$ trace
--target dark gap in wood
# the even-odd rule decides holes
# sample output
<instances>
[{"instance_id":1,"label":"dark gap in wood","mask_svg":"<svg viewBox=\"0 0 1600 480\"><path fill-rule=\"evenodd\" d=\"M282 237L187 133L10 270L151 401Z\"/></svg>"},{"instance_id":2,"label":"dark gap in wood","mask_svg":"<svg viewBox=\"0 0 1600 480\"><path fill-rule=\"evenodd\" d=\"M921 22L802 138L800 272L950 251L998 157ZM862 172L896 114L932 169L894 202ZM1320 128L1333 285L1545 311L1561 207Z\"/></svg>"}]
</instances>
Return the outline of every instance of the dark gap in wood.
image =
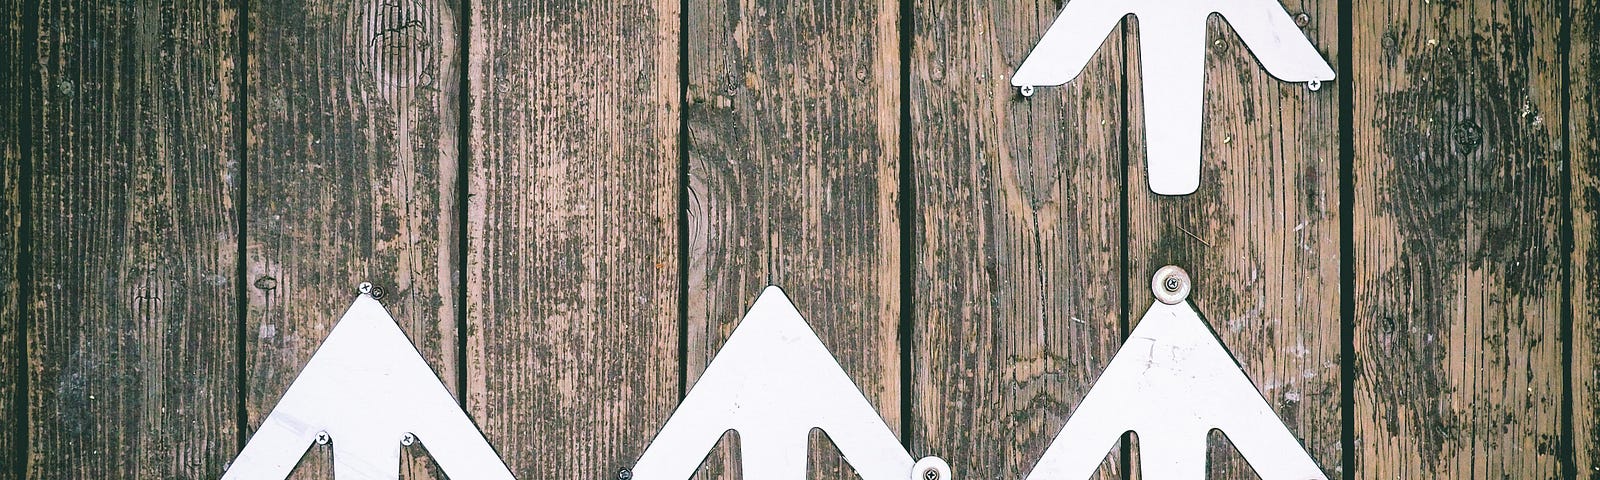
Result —
<instances>
[{"instance_id":1,"label":"dark gap in wood","mask_svg":"<svg viewBox=\"0 0 1600 480\"><path fill-rule=\"evenodd\" d=\"M1122 59L1119 88L1120 101L1119 122L1121 177L1119 216L1119 286L1119 299L1118 326L1120 339L1125 343L1130 331L1131 301L1131 292L1128 287L1131 276L1130 239L1131 206L1129 185L1131 151L1130 140L1128 70L1132 54L1129 49L1131 19L1126 15L1120 23ZM1121 475L1125 479L1131 478L1133 437L1131 432L1125 432L1119 441Z\"/></svg>"},{"instance_id":2,"label":"dark gap in wood","mask_svg":"<svg viewBox=\"0 0 1600 480\"><path fill-rule=\"evenodd\" d=\"M915 274L916 208L914 184L913 132L911 124L911 71L910 66L914 37L914 0L900 0L899 5L899 132L898 212L900 233L899 239L900 271L899 353L900 361L900 441L908 451L912 448L913 418L912 377L914 340Z\"/></svg>"},{"instance_id":3,"label":"dark gap in wood","mask_svg":"<svg viewBox=\"0 0 1600 480\"><path fill-rule=\"evenodd\" d=\"M457 25L459 51L455 62L458 70L457 101L457 132L456 223L455 291L456 297L456 369L457 401L463 409L467 409L468 375L467 342L468 338L468 316L467 260L469 252L469 220L471 137L471 101L470 64L471 0L460 0L458 4Z\"/></svg>"},{"instance_id":4,"label":"dark gap in wood","mask_svg":"<svg viewBox=\"0 0 1600 480\"><path fill-rule=\"evenodd\" d=\"M677 340L678 359L677 372L677 390L679 402L685 397L688 389L690 277L691 263L689 241L689 210L690 166L689 147L690 143L689 120L687 115L689 79L689 0L680 0L679 8L678 65L679 96L678 115L678 179L676 232L678 257Z\"/></svg>"},{"instance_id":5,"label":"dark gap in wood","mask_svg":"<svg viewBox=\"0 0 1600 480\"><path fill-rule=\"evenodd\" d=\"M34 107L42 104L42 90L35 83L39 76L37 46L40 34L39 17L40 1L26 0L21 13L24 35L22 61L24 65L23 96L26 108L19 111L18 129L20 156L18 185L19 209L18 242L14 267L18 283L16 304L18 309L15 345L19 361L15 377L16 393L10 401L19 421L13 421L14 436L13 463L17 479L28 478L29 456L29 428L31 417L29 401L31 360L28 350L29 324L31 320L30 300L32 293L32 207L33 122L38 111Z\"/></svg>"},{"instance_id":6,"label":"dark gap in wood","mask_svg":"<svg viewBox=\"0 0 1600 480\"><path fill-rule=\"evenodd\" d=\"M1560 219L1558 226L1561 256L1559 276L1562 301L1560 305L1560 336L1563 371L1563 384L1560 410L1561 434L1557 445L1562 479L1573 480L1578 479L1576 452L1576 431L1574 418L1573 365L1574 313L1571 269L1575 243L1572 195L1572 141L1568 136L1571 131L1570 119L1572 102L1570 65L1571 61L1572 39L1571 33L1574 14L1571 0L1561 0L1559 4L1561 24L1556 54L1561 58L1561 82L1559 98L1564 100L1561 105L1562 116L1558 138L1566 138L1559 153L1562 176L1559 189Z\"/></svg>"},{"instance_id":7,"label":"dark gap in wood","mask_svg":"<svg viewBox=\"0 0 1600 480\"><path fill-rule=\"evenodd\" d=\"M237 385L236 406L236 448L242 451L249 437L250 425L247 403L249 393L247 348L249 308L247 237L248 225L248 133L249 41L251 13L251 0L238 0L238 37L236 58L241 67L236 79L235 122L233 126L238 184L235 190L236 251L235 268L236 317L234 353L236 357L235 373Z\"/></svg>"},{"instance_id":8,"label":"dark gap in wood","mask_svg":"<svg viewBox=\"0 0 1600 480\"><path fill-rule=\"evenodd\" d=\"M1357 477L1354 412L1354 380L1356 372L1354 340L1355 322L1353 223L1354 180L1353 83L1353 49L1352 0L1338 0L1338 46L1339 50L1337 84L1339 91L1339 193L1338 206L1340 214L1339 232L1340 256L1340 366L1341 466L1344 480L1353 480Z\"/></svg>"}]
</instances>

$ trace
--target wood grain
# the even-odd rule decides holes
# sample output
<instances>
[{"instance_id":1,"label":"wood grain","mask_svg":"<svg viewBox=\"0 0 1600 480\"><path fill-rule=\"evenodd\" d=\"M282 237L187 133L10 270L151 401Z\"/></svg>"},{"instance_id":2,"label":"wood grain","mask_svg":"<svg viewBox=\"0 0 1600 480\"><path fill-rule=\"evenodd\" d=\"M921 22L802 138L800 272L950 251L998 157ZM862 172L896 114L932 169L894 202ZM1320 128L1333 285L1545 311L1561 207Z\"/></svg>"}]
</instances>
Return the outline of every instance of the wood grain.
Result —
<instances>
[{"instance_id":1,"label":"wood grain","mask_svg":"<svg viewBox=\"0 0 1600 480\"><path fill-rule=\"evenodd\" d=\"M459 5L449 0L303 1L252 0L249 11L247 232L246 406L250 431L256 429L355 297L358 283L369 282L385 290L381 300L450 390L457 392L458 229ZM324 478L318 467L302 469L296 478ZM405 467L413 475L423 475L426 465L413 461Z\"/></svg>"},{"instance_id":2,"label":"wood grain","mask_svg":"<svg viewBox=\"0 0 1600 480\"><path fill-rule=\"evenodd\" d=\"M765 285L780 285L893 430L900 431L900 351L897 330L900 318L899 193L899 69L898 4L886 1L693 0L687 11L688 84L685 110L688 126L689 220L688 377L693 383ZM831 449L812 453L813 478L839 478L851 472ZM733 451L709 458L702 476L726 478L727 466L738 462Z\"/></svg>"},{"instance_id":3,"label":"wood grain","mask_svg":"<svg viewBox=\"0 0 1600 480\"><path fill-rule=\"evenodd\" d=\"M1121 344L1123 228L1121 218L1123 187L1122 31L1115 30L1083 73L1066 87L1042 89L1026 100L1010 86L1009 77L1057 15L1055 2L918 0L916 4L910 84L915 217L913 226L915 299L912 316L911 424L913 449L948 459L957 478L1022 478L1030 471ZM1105 446L1110 453L1097 478L1121 478L1121 442Z\"/></svg>"},{"instance_id":4,"label":"wood grain","mask_svg":"<svg viewBox=\"0 0 1600 480\"><path fill-rule=\"evenodd\" d=\"M1330 81L1312 92L1303 83L1281 82L1266 73L1234 31L1220 16L1212 15L1207 27L1204 118L1199 191L1189 196L1157 196L1149 190L1145 151L1144 119L1136 34L1129 35L1129 269L1126 273L1131 323L1136 323L1155 300L1150 288L1151 277L1162 265L1177 265L1189 271L1194 287L1189 297L1278 415L1330 478L1341 476L1340 356L1339 159L1338 93ZM1282 4L1330 64L1337 65L1338 21L1337 1L1290 1ZM1210 442L1209 478L1258 478L1228 442Z\"/></svg>"},{"instance_id":5,"label":"wood grain","mask_svg":"<svg viewBox=\"0 0 1600 480\"><path fill-rule=\"evenodd\" d=\"M471 160L468 256L468 406L518 478L610 479L637 459L678 398L680 271L678 231L679 5L676 0L628 0L613 2L530 1L529 4L473 1L471 51Z\"/></svg>"},{"instance_id":6,"label":"wood grain","mask_svg":"<svg viewBox=\"0 0 1600 480\"><path fill-rule=\"evenodd\" d=\"M20 480L25 472L26 450L22 442L27 429L26 392L24 388L26 349L23 337L25 320L22 315L21 268L27 260L23 256L23 186L26 181L22 166L29 160L24 139L31 135L27 130L32 119L32 100L35 96L30 88L32 62L27 61L26 51L35 41L30 34L30 26L23 21L23 0L0 0L0 11L19 12L0 19L0 34L6 54L0 54L0 91L8 92L0 103L0 380L0 439L0 479Z\"/></svg>"},{"instance_id":7,"label":"wood grain","mask_svg":"<svg viewBox=\"0 0 1600 480\"><path fill-rule=\"evenodd\" d=\"M1354 217L1354 423L1358 478L1557 478L1565 367L1561 357L1561 263L1567 260L1558 247L1560 188L1566 174L1559 156L1563 104L1559 42L1563 12L1555 1L1485 1L1469 2L1355 3L1353 19Z\"/></svg>"},{"instance_id":8,"label":"wood grain","mask_svg":"<svg viewBox=\"0 0 1600 480\"><path fill-rule=\"evenodd\" d=\"M34 121L31 177L32 287L24 303L28 311L28 478L198 478L218 476L238 446L236 269L238 228L236 147L238 12L217 2L155 2L37 1L39 90L30 105Z\"/></svg>"},{"instance_id":9,"label":"wood grain","mask_svg":"<svg viewBox=\"0 0 1600 480\"><path fill-rule=\"evenodd\" d=\"M1577 478L1600 478L1600 288L1594 288L1600 281L1600 101L1594 97L1600 94L1600 23L1600 4L1593 2L1572 2L1567 21L1571 23L1567 58L1570 70L1566 83L1570 90L1567 100L1569 113L1566 135L1572 175L1571 195L1573 246L1569 263L1572 318L1570 376L1573 408L1572 463Z\"/></svg>"}]
</instances>

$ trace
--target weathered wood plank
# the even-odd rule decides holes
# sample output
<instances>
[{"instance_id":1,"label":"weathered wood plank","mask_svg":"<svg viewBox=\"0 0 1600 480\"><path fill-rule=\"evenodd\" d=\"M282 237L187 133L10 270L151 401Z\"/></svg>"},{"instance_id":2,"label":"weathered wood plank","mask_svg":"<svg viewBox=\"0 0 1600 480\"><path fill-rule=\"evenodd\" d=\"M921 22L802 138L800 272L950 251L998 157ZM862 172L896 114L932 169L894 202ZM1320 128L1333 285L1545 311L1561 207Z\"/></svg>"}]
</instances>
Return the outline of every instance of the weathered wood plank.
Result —
<instances>
[{"instance_id":1,"label":"weathered wood plank","mask_svg":"<svg viewBox=\"0 0 1600 480\"><path fill-rule=\"evenodd\" d=\"M27 478L200 478L217 476L238 446L236 282L238 230L236 140L238 12L224 2L152 2L46 1L36 3L40 29L37 39L40 92L29 106L36 122L31 157L32 289L24 303L28 312L29 453Z\"/></svg>"},{"instance_id":2,"label":"weathered wood plank","mask_svg":"<svg viewBox=\"0 0 1600 480\"><path fill-rule=\"evenodd\" d=\"M1600 3L1572 1L1568 19L1571 24L1568 57L1570 72L1566 84L1570 87L1567 139L1572 171L1571 199L1574 242L1570 266L1573 321L1571 338L1572 360L1570 367L1574 430L1572 438L1573 465L1578 478L1600 477L1600 290L1591 286L1600 283L1600 101L1594 97L1600 94Z\"/></svg>"},{"instance_id":3,"label":"weathered wood plank","mask_svg":"<svg viewBox=\"0 0 1600 480\"><path fill-rule=\"evenodd\" d=\"M1339 95L1331 81L1312 92L1304 84L1281 82L1266 73L1234 31L1221 17L1213 15L1207 26L1205 97L1200 189L1189 196L1158 196L1148 189L1145 149L1143 94L1137 57L1137 35L1129 35L1129 270L1125 281L1130 294L1130 322L1135 323L1155 300L1150 288L1151 277L1162 265L1180 265L1190 273L1194 286L1190 298L1272 407L1330 477L1341 476L1339 185ZM1337 65L1338 3L1331 0L1290 0L1282 4L1330 64ZM1227 441L1210 443L1210 478L1258 478Z\"/></svg>"},{"instance_id":4,"label":"weathered wood plank","mask_svg":"<svg viewBox=\"0 0 1600 480\"><path fill-rule=\"evenodd\" d=\"M1557 478L1565 365L1561 357L1561 270L1559 197L1565 171L1559 157L1562 118L1560 38L1561 1L1355 2L1353 24L1354 214L1354 417L1357 478Z\"/></svg>"},{"instance_id":5,"label":"weathered wood plank","mask_svg":"<svg viewBox=\"0 0 1600 480\"><path fill-rule=\"evenodd\" d=\"M458 221L459 5L450 0L299 1L249 1L247 236L246 408L251 432L259 425L353 299L359 282L368 281L385 290L382 301L452 392L457 390ZM301 468L299 478L328 478L314 469ZM427 467L414 461L406 468L419 473Z\"/></svg>"},{"instance_id":6,"label":"weathered wood plank","mask_svg":"<svg viewBox=\"0 0 1600 480\"><path fill-rule=\"evenodd\" d=\"M688 125L689 221L688 376L696 379L766 284L780 284L893 430L900 431L900 276L898 202L899 122L898 3L887 1L694 1L687 6L688 80L685 110ZM812 454L813 477L837 478L850 474L837 454L826 449ZM707 476L719 476L738 455L730 452L707 459Z\"/></svg>"},{"instance_id":7,"label":"weathered wood plank","mask_svg":"<svg viewBox=\"0 0 1600 480\"><path fill-rule=\"evenodd\" d=\"M23 389L25 346L22 337L24 329L21 306L21 286L20 267L26 259L22 257L23 167L28 160L24 140L31 134L24 131L32 116L30 103L34 96L29 86L30 70L34 64L26 54L35 42L25 21L23 0L0 0L0 11L18 12L0 19L0 33L6 53L0 55L0 91L8 92L0 103L0 479L20 479L26 454L21 443L27 427L27 415L24 404L26 393Z\"/></svg>"},{"instance_id":8,"label":"weathered wood plank","mask_svg":"<svg viewBox=\"0 0 1600 480\"><path fill-rule=\"evenodd\" d=\"M948 459L958 478L1022 478L1033 467L1121 343L1123 230L1121 219L1123 187L1122 32L1116 29L1078 80L1062 88L1043 88L1026 100L1009 86L1009 77L1057 15L1057 2L919 0L915 1L910 85L915 216L914 290L911 434L913 448ZM1098 478L1121 478L1121 443L1106 446L1110 454Z\"/></svg>"},{"instance_id":9,"label":"weathered wood plank","mask_svg":"<svg viewBox=\"0 0 1600 480\"><path fill-rule=\"evenodd\" d=\"M679 8L677 0L628 0L613 2L473 2L470 75L472 100L468 261L468 406L519 478L608 479L632 464L670 413L678 394L680 263L678 235Z\"/></svg>"}]
</instances>

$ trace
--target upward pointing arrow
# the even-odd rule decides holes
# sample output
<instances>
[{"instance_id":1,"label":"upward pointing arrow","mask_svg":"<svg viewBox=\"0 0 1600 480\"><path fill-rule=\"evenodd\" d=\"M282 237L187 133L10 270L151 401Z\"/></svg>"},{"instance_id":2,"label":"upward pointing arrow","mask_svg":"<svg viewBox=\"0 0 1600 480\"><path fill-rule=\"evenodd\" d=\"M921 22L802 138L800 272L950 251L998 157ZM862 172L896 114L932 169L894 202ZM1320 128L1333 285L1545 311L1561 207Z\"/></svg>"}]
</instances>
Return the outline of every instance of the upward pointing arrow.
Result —
<instances>
[{"instance_id":1,"label":"upward pointing arrow","mask_svg":"<svg viewBox=\"0 0 1600 480\"><path fill-rule=\"evenodd\" d=\"M779 288L768 286L636 464L633 472L635 480L689 479L723 434L730 429L739 432L744 478L767 480L802 480L806 478L808 435L812 427L823 429L863 480L908 480L914 466L910 456Z\"/></svg>"},{"instance_id":2,"label":"upward pointing arrow","mask_svg":"<svg viewBox=\"0 0 1600 480\"><path fill-rule=\"evenodd\" d=\"M513 476L381 304L365 294L359 297L321 345L222 478L228 480L285 479L321 431L332 437L335 478L339 480L398 480L401 440L408 432L427 445L429 453L444 472L452 478L510 480Z\"/></svg>"},{"instance_id":3,"label":"upward pointing arrow","mask_svg":"<svg viewBox=\"0 0 1600 480\"><path fill-rule=\"evenodd\" d=\"M1207 18L1214 12L1225 18L1268 73L1281 80L1317 84L1334 79L1336 74L1276 0L1070 0L1014 75L1011 83L1027 93L1035 86L1058 86L1076 78L1118 22L1128 14L1138 19L1149 181L1152 191L1164 195L1187 195L1197 190L1199 184Z\"/></svg>"},{"instance_id":4,"label":"upward pointing arrow","mask_svg":"<svg viewBox=\"0 0 1600 480\"><path fill-rule=\"evenodd\" d=\"M1327 480L1325 475L1275 414L1231 356L1187 301L1175 304L1157 303L1146 313L1026 480L1088 479L1124 432L1135 431L1140 449L1140 472L1147 480L1198 480L1206 478L1206 441L1210 430L1221 429L1263 480Z\"/></svg>"}]
</instances>

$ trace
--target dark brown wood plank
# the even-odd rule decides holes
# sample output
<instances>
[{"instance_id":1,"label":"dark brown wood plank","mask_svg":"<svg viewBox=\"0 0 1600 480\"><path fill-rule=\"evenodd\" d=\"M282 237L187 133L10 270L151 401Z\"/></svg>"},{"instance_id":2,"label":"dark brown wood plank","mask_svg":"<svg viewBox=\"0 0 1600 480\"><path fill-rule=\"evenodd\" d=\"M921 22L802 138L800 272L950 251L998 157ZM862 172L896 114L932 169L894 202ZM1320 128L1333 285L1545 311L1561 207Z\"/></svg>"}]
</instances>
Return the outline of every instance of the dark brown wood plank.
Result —
<instances>
[{"instance_id":1,"label":"dark brown wood plank","mask_svg":"<svg viewBox=\"0 0 1600 480\"><path fill-rule=\"evenodd\" d=\"M547 1L529 2L473 2L470 70L472 99L468 263L468 406L518 478L610 479L632 465L670 413L678 395L680 271L678 232L679 160L679 8L677 0L634 0L595 2Z\"/></svg>"},{"instance_id":2,"label":"dark brown wood plank","mask_svg":"<svg viewBox=\"0 0 1600 480\"><path fill-rule=\"evenodd\" d=\"M913 5L915 21L910 84L915 213L914 306L912 331L912 445L916 449L948 459L957 478L1022 478L1030 471L1121 344L1123 235L1121 217L1123 187L1122 30L1113 31L1082 75L1065 87L1043 88L1027 100L1009 86L1009 77L1057 15L1057 2L919 0ZM1110 453L1097 478L1121 478L1121 443L1106 446Z\"/></svg>"},{"instance_id":3,"label":"dark brown wood plank","mask_svg":"<svg viewBox=\"0 0 1600 480\"><path fill-rule=\"evenodd\" d=\"M0 19L0 34L6 53L0 55L0 90L7 92L0 104L0 479L19 479L26 456L21 442L28 423L24 403L26 393L23 389L25 346L21 339L24 329L21 306L22 282L19 269L22 259L23 166L26 161L25 122L31 121L31 101L34 97L29 87L30 69L34 63L29 60L26 53L34 41L24 20L22 0L0 0L0 11L18 12Z\"/></svg>"},{"instance_id":4,"label":"dark brown wood plank","mask_svg":"<svg viewBox=\"0 0 1600 480\"><path fill-rule=\"evenodd\" d=\"M1569 76L1566 83L1570 89L1567 139L1572 170L1571 200L1574 242L1570 266L1573 317L1570 373L1573 411L1572 462L1578 478L1600 477L1600 288L1593 288L1600 280L1600 101L1595 98L1600 92L1600 2L1572 2L1569 17L1571 35L1568 46Z\"/></svg>"},{"instance_id":5,"label":"dark brown wood plank","mask_svg":"<svg viewBox=\"0 0 1600 480\"><path fill-rule=\"evenodd\" d=\"M1147 177L1143 105L1136 35L1129 36L1129 268L1126 279L1130 295L1130 323L1136 323L1155 300L1150 288L1151 276L1163 265L1177 265L1189 271L1194 286L1190 298L1278 415L1330 478L1341 475L1339 213L1339 95L1333 82L1325 82L1320 91L1311 91L1302 83L1284 83L1267 74L1225 19L1213 14L1207 26L1204 117L1200 189L1188 196L1157 196L1149 190ZM1330 64L1337 65L1338 3L1331 0L1289 1L1282 4ZM1226 441L1210 443L1210 478L1258 478Z\"/></svg>"},{"instance_id":6,"label":"dark brown wood plank","mask_svg":"<svg viewBox=\"0 0 1600 480\"><path fill-rule=\"evenodd\" d=\"M236 124L239 15L227 2L158 2L38 1L39 94L30 106L36 119L31 157L32 289L23 303L28 309L29 460L27 478L202 478L219 476L237 448L238 405L236 288L238 212Z\"/></svg>"},{"instance_id":7,"label":"dark brown wood plank","mask_svg":"<svg viewBox=\"0 0 1600 480\"><path fill-rule=\"evenodd\" d=\"M255 430L353 299L358 284L366 280L386 291L381 300L450 390L457 391L458 216L459 4L449 0L301 1L250 1L247 187L247 271L249 313L246 325L248 427ZM312 469L301 468L300 478L327 478ZM412 461L406 468L421 473L427 466Z\"/></svg>"},{"instance_id":8,"label":"dark brown wood plank","mask_svg":"<svg viewBox=\"0 0 1600 480\"><path fill-rule=\"evenodd\" d=\"M898 201L899 125L898 3L890 1L694 1L688 4L688 81L685 111L688 124L690 250L687 371L692 384L766 284L781 285L845 369L896 432L900 431L900 277ZM850 474L837 454L827 449L812 454L813 477L838 478ZM738 456L730 453L707 460L714 477Z\"/></svg>"},{"instance_id":9,"label":"dark brown wood plank","mask_svg":"<svg viewBox=\"0 0 1600 480\"><path fill-rule=\"evenodd\" d=\"M1354 212L1354 416L1357 478L1558 478L1564 374L1561 340L1562 269L1560 191L1566 173L1560 158L1563 101L1559 49L1562 1L1355 2L1353 24Z\"/></svg>"}]
</instances>

